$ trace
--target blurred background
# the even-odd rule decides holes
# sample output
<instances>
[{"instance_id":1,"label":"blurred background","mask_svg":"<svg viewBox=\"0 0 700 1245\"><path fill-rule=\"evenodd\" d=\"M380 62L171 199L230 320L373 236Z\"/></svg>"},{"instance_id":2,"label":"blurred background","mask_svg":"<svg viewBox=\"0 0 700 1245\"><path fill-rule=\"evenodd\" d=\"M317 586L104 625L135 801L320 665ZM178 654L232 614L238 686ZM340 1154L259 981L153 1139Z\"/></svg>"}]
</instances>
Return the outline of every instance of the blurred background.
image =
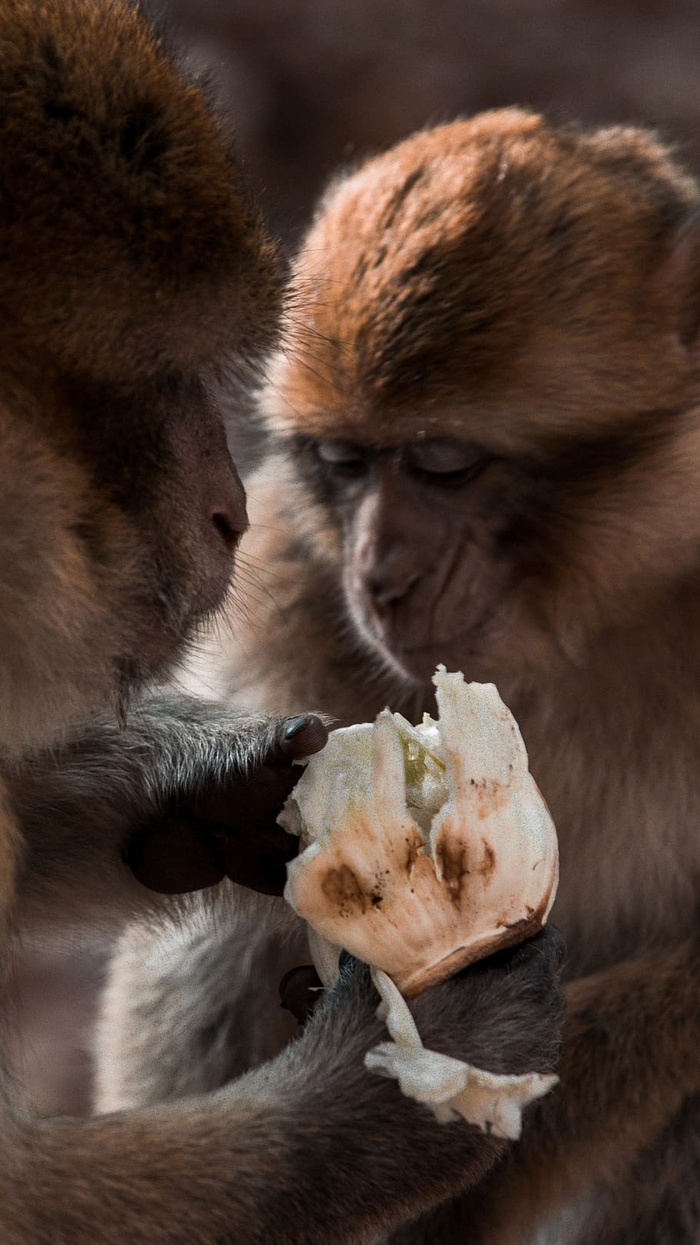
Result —
<instances>
[{"instance_id":1,"label":"blurred background","mask_svg":"<svg viewBox=\"0 0 700 1245\"><path fill-rule=\"evenodd\" d=\"M554 121L592 125L623 122L650 123L679 144L692 166L700 170L700 3L696 0L149 0L150 6L179 31L192 63L210 76L228 112L270 222L282 237L293 243L305 225L321 187L336 168L389 145L419 127L464 114L515 103L545 111Z\"/></svg>"},{"instance_id":2,"label":"blurred background","mask_svg":"<svg viewBox=\"0 0 700 1245\"><path fill-rule=\"evenodd\" d=\"M192 67L207 78L230 119L252 183L273 231L292 250L308 221L321 188L334 171L391 144L419 127L493 107L518 104L545 111L554 122L583 124L640 123L653 126L674 143L689 166L700 174L700 0L148 0L147 6L181 44ZM78 952L60 948L27 948L17 979L16 1074L29 1082L37 1108L51 1115L88 1109L91 1020L105 956L105 943L93 935Z\"/></svg>"}]
</instances>

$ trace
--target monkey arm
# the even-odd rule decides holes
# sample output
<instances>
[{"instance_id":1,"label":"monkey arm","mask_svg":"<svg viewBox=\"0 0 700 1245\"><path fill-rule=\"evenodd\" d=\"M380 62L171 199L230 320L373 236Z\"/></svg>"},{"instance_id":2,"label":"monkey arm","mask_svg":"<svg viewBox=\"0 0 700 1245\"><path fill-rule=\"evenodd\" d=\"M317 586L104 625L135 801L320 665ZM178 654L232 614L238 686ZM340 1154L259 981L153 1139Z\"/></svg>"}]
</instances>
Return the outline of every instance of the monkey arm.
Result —
<instances>
[{"instance_id":1,"label":"monkey arm","mask_svg":"<svg viewBox=\"0 0 700 1245\"><path fill-rule=\"evenodd\" d=\"M438 1213L446 1240L460 1240L468 1225L471 1241L492 1245L518 1238L525 1240L542 1218L594 1188L615 1188L643 1150L660 1134L678 1112L685 1098L700 1090L700 965L695 941L666 952L651 953L573 982L568 988L562 1057L558 1069L562 1084L527 1114L522 1139L499 1170L497 1179L487 1181L474 1194ZM424 1226L409 1229L397 1239L415 1244L435 1240L436 1220L431 1216Z\"/></svg>"},{"instance_id":2,"label":"monkey arm","mask_svg":"<svg viewBox=\"0 0 700 1245\"><path fill-rule=\"evenodd\" d=\"M0 1185L0 1235L5 1245L118 1245L127 1240L134 1245L238 1245L367 1241L480 1178L502 1151L502 1145L463 1126L438 1126L427 1111L404 1099L396 1085L364 1070L363 1055L384 1033L375 1016L376 998L365 971L355 965L345 973L300 1041L272 1063L211 1097L185 1100L171 1106L80 1121L31 1121L12 1103L12 1085L1 1086L6 1102ZM71 893L76 904L108 902L116 873L128 892L127 905L148 903L149 892L131 879L122 848L136 825L170 816L173 800L204 818L217 816L218 801L244 773L249 779L280 764L278 723L231 713L193 701L167 697L150 700L134 710L124 731L108 718L95 718L59 750L38 755L7 771L11 804L27 843L18 902L19 923L56 897L59 909ZM561 954L556 935L550 934L528 952L442 987L424 1001L426 1036L438 1046L483 1065L515 1071L554 1061L562 1007L556 981ZM272 774L273 805L279 794Z\"/></svg>"},{"instance_id":3,"label":"monkey arm","mask_svg":"<svg viewBox=\"0 0 700 1245\"><path fill-rule=\"evenodd\" d=\"M216 883L225 876L268 893L281 893L285 877L285 861L296 853L296 841L276 826L276 817L301 771L292 761L321 747L327 734L321 720L308 716L291 720L244 714L182 696L160 695L149 698L131 712L124 728L109 716L95 716L72 735L61 748L39 752L5 768L10 804L26 842L19 882L18 920L24 925L44 920L89 919L140 911L158 901L152 891L180 893ZM149 892L133 878L132 871L153 889Z\"/></svg>"},{"instance_id":4,"label":"monkey arm","mask_svg":"<svg viewBox=\"0 0 700 1245\"><path fill-rule=\"evenodd\" d=\"M93 1077L95 1109L101 1113L156 1105L218 1088L274 1057L299 1033L297 1019L280 1005L279 984L289 971L310 961L305 925L282 900L270 900L221 886L215 893L201 892L152 919L132 921L122 936L110 961L95 1034Z\"/></svg>"},{"instance_id":5,"label":"monkey arm","mask_svg":"<svg viewBox=\"0 0 700 1245\"><path fill-rule=\"evenodd\" d=\"M438 1125L428 1110L404 1098L394 1083L365 1070L363 1054L384 1035L375 1013L377 998L365 967L351 961L301 1036L278 1059L216 1094L144 1111L79 1120L35 1121L15 1117L3 1136L5 1160L0 1166L0 1234L5 1245L143 1245L319 1245L367 1242L481 1177L503 1152L503 1144L462 1124ZM434 990L422 1002L431 1023L430 1039L448 1043L453 1052L495 1067L550 1066L556 1054L561 1000L555 983L561 958L561 940L551 931L513 955Z\"/></svg>"}]
</instances>

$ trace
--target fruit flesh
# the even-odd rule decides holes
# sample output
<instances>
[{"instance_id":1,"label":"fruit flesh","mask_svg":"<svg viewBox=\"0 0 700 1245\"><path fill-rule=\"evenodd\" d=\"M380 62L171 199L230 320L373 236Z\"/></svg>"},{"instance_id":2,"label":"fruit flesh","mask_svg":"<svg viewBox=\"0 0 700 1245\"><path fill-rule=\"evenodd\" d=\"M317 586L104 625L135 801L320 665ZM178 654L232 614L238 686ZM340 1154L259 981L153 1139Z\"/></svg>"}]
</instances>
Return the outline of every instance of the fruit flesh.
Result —
<instances>
[{"instance_id":1,"label":"fruit flesh","mask_svg":"<svg viewBox=\"0 0 700 1245\"><path fill-rule=\"evenodd\" d=\"M543 926L554 899L558 875L556 835L548 810L528 770L527 755L518 727L492 685L465 684L463 676L439 670L435 677L440 717L415 726L385 709L374 722L333 732L326 748L311 761L279 820L300 836L305 849L288 868L287 900L323 937L389 974L404 995L416 994L494 950L523 940Z\"/></svg>"},{"instance_id":2,"label":"fruit flesh","mask_svg":"<svg viewBox=\"0 0 700 1245\"><path fill-rule=\"evenodd\" d=\"M325 750L313 758L280 817L281 824L301 837L304 850L288 867L287 899L310 923L310 947L321 978L328 985L336 976L341 945L372 966L373 980L382 1000L378 1011L392 1038L366 1053L366 1067L397 1080L403 1094L427 1105L441 1122L461 1118L494 1135L515 1139L520 1135L524 1106L551 1090L558 1078L534 1073L521 1076L499 1076L425 1049L405 1000L500 947L519 942L543 926L555 896L558 877L557 835L545 804L528 770L527 755L518 727L492 685L466 685L462 675L437 671L438 722L426 716L419 727L386 710L374 722L333 732Z\"/></svg>"}]
</instances>

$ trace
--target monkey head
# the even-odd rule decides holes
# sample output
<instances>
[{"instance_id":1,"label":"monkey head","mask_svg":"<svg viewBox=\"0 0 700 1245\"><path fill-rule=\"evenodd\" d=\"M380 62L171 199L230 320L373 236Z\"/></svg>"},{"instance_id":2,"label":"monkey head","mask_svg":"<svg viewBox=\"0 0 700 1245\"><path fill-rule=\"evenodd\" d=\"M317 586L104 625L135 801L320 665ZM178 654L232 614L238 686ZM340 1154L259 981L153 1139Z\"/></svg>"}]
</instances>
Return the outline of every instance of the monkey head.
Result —
<instances>
[{"instance_id":1,"label":"monkey head","mask_svg":"<svg viewBox=\"0 0 700 1245\"><path fill-rule=\"evenodd\" d=\"M0 455L4 483L0 500L0 553L3 746L44 736L73 715L163 673L201 620L220 604L231 574L235 545L247 522L243 491L226 448L225 429L210 392L221 368L241 369L270 343L278 312L277 257L241 187L241 176L202 90L185 79L130 0L39 0L28 19L25 0L5 0L0 15Z\"/></svg>"},{"instance_id":2,"label":"monkey head","mask_svg":"<svg viewBox=\"0 0 700 1245\"><path fill-rule=\"evenodd\" d=\"M261 410L271 433L288 447L307 502L299 517L319 556L342 569L343 597L359 635L408 679L423 683L440 660L484 680L562 660L573 661L600 633L627 620L646 593L670 591L696 569L700 518L694 482L700 460L696 335L699 320L697 188L651 135L628 128L585 134L554 130L539 116L507 109L419 133L330 187L293 268L283 349L273 359Z\"/></svg>"}]
</instances>

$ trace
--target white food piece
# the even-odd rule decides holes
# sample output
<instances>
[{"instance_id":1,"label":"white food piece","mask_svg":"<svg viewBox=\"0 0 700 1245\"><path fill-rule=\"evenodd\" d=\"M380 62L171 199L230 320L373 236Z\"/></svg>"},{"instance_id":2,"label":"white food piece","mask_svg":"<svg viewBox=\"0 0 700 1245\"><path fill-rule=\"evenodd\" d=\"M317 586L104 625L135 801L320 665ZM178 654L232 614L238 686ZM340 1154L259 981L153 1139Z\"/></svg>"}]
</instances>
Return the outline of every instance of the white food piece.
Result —
<instances>
[{"instance_id":1,"label":"white food piece","mask_svg":"<svg viewBox=\"0 0 700 1245\"><path fill-rule=\"evenodd\" d=\"M307 932L309 948L312 960L323 986L330 986L339 974L339 958L342 948L329 942L316 932L310 925Z\"/></svg>"},{"instance_id":2,"label":"white food piece","mask_svg":"<svg viewBox=\"0 0 700 1245\"><path fill-rule=\"evenodd\" d=\"M393 1041L381 1044L368 1052L364 1061L367 1068L397 1080L403 1094L430 1107L438 1122L449 1122L460 1117L491 1135L516 1141L521 1134L523 1109L531 1102L549 1092L558 1082L558 1076L535 1073L515 1076L493 1074L464 1062L424 1048L414 1020L404 999L388 975L374 968L371 976L382 1000L377 1014L386 1024Z\"/></svg>"},{"instance_id":3,"label":"white food piece","mask_svg":"<svg viewBox=\"0 0 700 1245\"><path fill-rule=\"evenodd\" d=\"M544 925L554 900L558 878L557 839L552 819L528 768L528 757L517 725L493 685L466 684L462 674L438 670L435 676L439 716L414 727L398 714L383 710L375 722L333 731L325 748L310 759L279 820L288 830L301 835L304 850L289 866L285 897L320 936L388 974L404 996L414 995L497 949L523 940Z\"/></svg>"}]
</instances>

